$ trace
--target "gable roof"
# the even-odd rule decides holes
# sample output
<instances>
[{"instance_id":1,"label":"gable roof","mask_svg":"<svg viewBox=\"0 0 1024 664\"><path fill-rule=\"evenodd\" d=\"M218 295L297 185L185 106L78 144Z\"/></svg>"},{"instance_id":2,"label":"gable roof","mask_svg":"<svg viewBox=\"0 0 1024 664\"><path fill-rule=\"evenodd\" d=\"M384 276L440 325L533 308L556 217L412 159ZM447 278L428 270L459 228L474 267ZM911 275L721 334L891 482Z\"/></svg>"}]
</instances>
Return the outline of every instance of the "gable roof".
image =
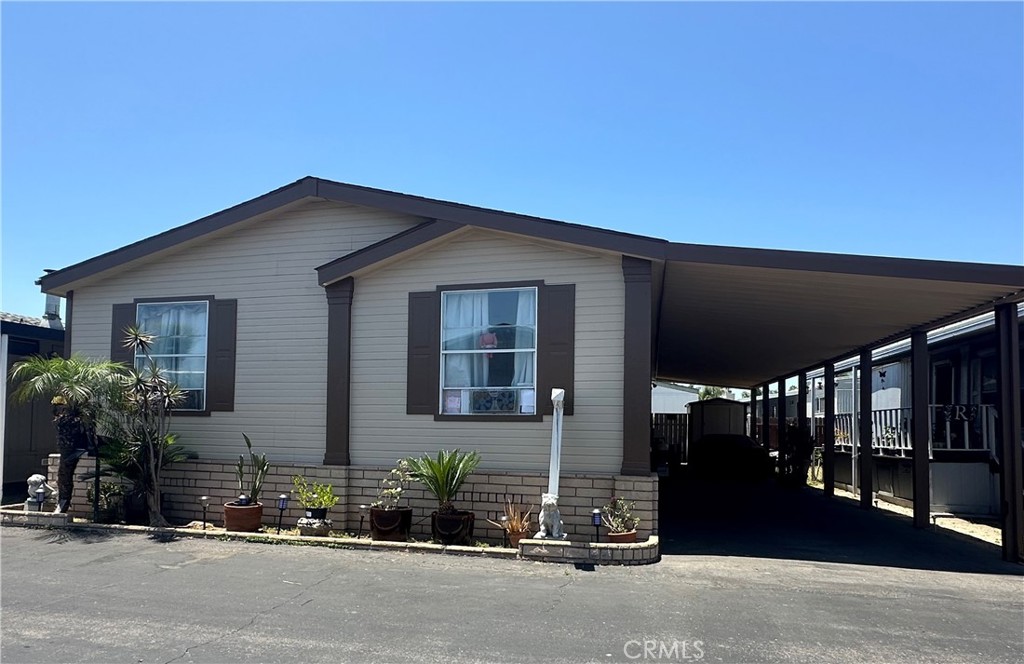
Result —
<instances>
[{"instance_id":1,"label":"gable roof","mask_svg":"<svg viewBox=\"0 0 1024 664\"><path fill-rule=\"evenodd\" d=\"M309 177L201 219L43 276L38 282L44 292L62 295L79 283L136 262L155 259L160 253L238 224L315 199L386 210L422 219L420 225L316 268L322 286L441 239L465 227L475 227L654 260L652 291L654 298L655 378L715 385L755 385L848 356L862 348L877 347L920 329L930 329L992 309L995 304L1024 301L1024 267L1018 266L714 246L683 243Z\"/></svg>"},{"instance_id":2,"label":"gable roof","mask_svg":"<svg viewBox=\"0 0 1024 664\"><path fill-rule=\"evenodd\" d=\"M44 292L62 295L76 282L123 266L259 216L309 200L322 200L374 208L419 217L425 222L439 220L497 230L653 258L663 258L667 241L650 237L490 209L311 177L305 177L293 183L208 216L64 268L46 274L37 281Z\"/></svg>"}]
</instances>

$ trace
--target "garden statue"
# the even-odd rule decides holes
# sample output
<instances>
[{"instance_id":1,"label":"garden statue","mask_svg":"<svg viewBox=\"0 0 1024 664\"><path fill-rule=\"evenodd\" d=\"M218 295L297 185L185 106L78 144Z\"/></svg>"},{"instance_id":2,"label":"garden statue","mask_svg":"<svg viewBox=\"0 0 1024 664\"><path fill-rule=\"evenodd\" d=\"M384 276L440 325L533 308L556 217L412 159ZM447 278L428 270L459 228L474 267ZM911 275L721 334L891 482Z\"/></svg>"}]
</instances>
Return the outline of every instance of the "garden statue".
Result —
<instances>
[{"instance_id":1,"label":"garden statue","mask_svg":"<svg viewBox=\"0 0 1024 664\"><path fill-rule=\"evenodd\" d=\"M557 503L558 496L550 493L542 493L541 509L538 518L540 529L534 538L541 539L566 539L566 534L563 529L563 525Z\"/></svg>"},{"instance_id":2,"label":"garden statue","mask_svg":"<svg viewBox=\"0 0 1024 664\"><path fill-rule=\"evenodd\" d=\"M37 504L32 509L41 511L41 507L39 504L39 496L38 491L40 488L44 490L43 496L48 497L57 492L52 486L48 484L47 479L43 474L32 474L27 480L28 498L26 502L26 509L29 502Z\"/></svg>"}]
</instances>

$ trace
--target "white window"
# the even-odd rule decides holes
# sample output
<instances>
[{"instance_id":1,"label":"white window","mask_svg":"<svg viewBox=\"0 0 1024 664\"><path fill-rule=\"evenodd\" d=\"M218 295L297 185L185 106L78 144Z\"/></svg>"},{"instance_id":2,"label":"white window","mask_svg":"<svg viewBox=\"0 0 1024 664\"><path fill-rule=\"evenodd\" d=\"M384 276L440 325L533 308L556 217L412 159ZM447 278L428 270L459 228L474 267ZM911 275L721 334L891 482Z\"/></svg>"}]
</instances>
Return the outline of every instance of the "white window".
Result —
<instances>
[{"instance_id":1,"label":"white window","mask_svg":"<svg viewBox=\"0 0 1024 664\"><path fill-rule=\"evenodd\" d=\"M167 379L176 384L185 394L185 400L175 409L202 411L206 409L206 373L209 303L205 301L191 302L137 303L137 325L143 331L156 337L149 353ZM140 370L145 369L145 357L140 351L135 358L135 367Z\"/></svg>"},{"instance_id":2,"label":"white window","mask_svg":"<svg viewBox=\"0 0 1024 664\"><path fill-rule=\"evenodd\" d=\"M454 415L534 415L536 411L536 357L537 287L455 291L443 292L441 302L441 414Z\"/></svg>"}]
</instances>

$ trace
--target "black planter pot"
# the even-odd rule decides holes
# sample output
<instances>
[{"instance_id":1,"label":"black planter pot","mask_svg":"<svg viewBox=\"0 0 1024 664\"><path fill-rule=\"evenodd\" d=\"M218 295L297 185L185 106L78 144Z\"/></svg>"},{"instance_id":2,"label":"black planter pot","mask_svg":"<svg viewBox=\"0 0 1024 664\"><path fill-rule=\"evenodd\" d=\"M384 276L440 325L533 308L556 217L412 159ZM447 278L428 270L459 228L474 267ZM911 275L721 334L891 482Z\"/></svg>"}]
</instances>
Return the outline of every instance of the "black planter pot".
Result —
<instances>
[{"instance_id":1,"label":"black planter pot","mask_svg":"<svg viewBox=\"0 0 1024 664\"><path fill-rule=\"evenodd\" d=\"M472 545L475 517L474 512L464 511L458 511L447 513L441 513L434 511L431 516L431 525L432 537L443 545Z\"/></svg>"},{"instance_id":2,"label":"black planter pot","mask_svg":"<svg viewBox=\"0 0 1024 664\"><path fill-rule=\"evenodd\" d=\"M377 507L371 507L369 513L371 539L381 541L391 541L404 542L408 540L412 519L412 507L395 508L390 510Z\"/></svg>"},{"instance_id":3,"label":"black planter pot","mask_svg":"<svg viewBox=\"0 0 1024 664\"><path fill-rule=\"evenodd\" d=\"M328 508L305 508L305 518L325 520L327 518Z\"/></svg>"},{"instance_id":4,"label":"black planter pot","mask_svg":"<svg viewBox=\"0 0 1024 664\"><path fill-rule=\"evenodd\" d=\"M124 517L127 524L134 525L148 525L149 521L149 517L145 494L141 492L130 492L125 494L123 505Z\"/></svg>"}]
</instances>

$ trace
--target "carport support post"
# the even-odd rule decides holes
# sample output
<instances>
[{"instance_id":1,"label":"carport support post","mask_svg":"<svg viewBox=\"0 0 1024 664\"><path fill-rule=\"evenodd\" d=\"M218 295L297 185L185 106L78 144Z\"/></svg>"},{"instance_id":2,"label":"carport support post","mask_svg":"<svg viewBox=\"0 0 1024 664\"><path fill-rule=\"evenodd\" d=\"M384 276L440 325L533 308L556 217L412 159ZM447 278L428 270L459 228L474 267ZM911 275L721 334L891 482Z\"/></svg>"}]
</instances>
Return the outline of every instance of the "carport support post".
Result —
<instances>
[{"instance_id":1,"label":"carport support post","mask_svg":"<svg viewBox=\"0 0 1024 664\"><path fill-rule=\"evenodd\" d=\"M788 457L786 441L786 380L783 378L778 381L777 408L777 447L778 451L777 464L780 477L785 474L785 464Z\"/></svg>"},{"instance_id":2,"label":"carport support post","mask_svg":"<svg viewBox=\"0 0 1024 664\"><path fill-rule=\"evenodd\" d=\"M859 369L860 374L859 397L859 463L860 507L869 509L872 505L872 482L873 468L872 445L872 354L870 349L863 349L860 354Z\"/></svg>"},{"instance_id":3,"label":"carport support post","mask_svg":"<svg viewBox=\"0 0 1024 664\"><path fill-rule=\"evenodd\" d=\"M835 368L833 363L829 362L824 367L824 384L825 388L824 401L824 428L822 446L824 495L828 497L834 497L835 471L834 445L835 441Z\"/></svg>"},{"instance_id":4,"label":"carport support post","mask_svg":"<svg viewBox=\"0 0 1024 664\"><path fill-rule=\"evenodd\" d=\"M769 383L764 383L761 388L761 400L762 422L761 429L762 437L761 442L766 450L770 450L770 411L771 405L769 399Z\"/></svg>"},{"instance_id":5,"label":"carport support post","mask_svg":"<svg viewBox=\"0 0 1024 664\"><path fill-rule=\"evenodd\" d=\"M797 425L801 430L808 429L807 406L808 401L807 378L807 372L800 372L798 378L798 388Z\"/></svg>"},{"instance_id":6,"label":"carport support post","mask_svg":"<svg viewBox=\"0 0 1024 664\"><path fill-rule=\"evenodd\" d=\"M930 508L930 463L929 442L930 430L929 391L930 361L927 344L927 333L923 331L914 331L911 336L912 414L911 418L913 465L913 523L916 528L925 528L929 526Z\"/></svg>"},{"instance_id":7,"label":"carport support post","mask_svg":"<svg viewBox=\"0 0 1024 664\"><path fill-rule=\"evenodd\" d=\"M750 390L750 400L749 407L750 417L749 434L752 439L757 439L757 411L756 407L757 403L757 395L756 397L757 388L751 385Z\"/></svg>"},{"instance_id":8,"label":"carport support post","mask_svg":"<svg viewBox=\"0 0 1024 664\"><path fill-rule=\"evenodd\" d=\"M1022 459L1021 436L1022 416L1020 399L1021 389L1019 335L1016 304L1002 304L995 308L999 355L999 373L1001 457L1000 461L1001 477L1003 558L1008 561L1020 562L1024 553L1024 506L1022 502Z\"/></svg>"}]
</instances>

